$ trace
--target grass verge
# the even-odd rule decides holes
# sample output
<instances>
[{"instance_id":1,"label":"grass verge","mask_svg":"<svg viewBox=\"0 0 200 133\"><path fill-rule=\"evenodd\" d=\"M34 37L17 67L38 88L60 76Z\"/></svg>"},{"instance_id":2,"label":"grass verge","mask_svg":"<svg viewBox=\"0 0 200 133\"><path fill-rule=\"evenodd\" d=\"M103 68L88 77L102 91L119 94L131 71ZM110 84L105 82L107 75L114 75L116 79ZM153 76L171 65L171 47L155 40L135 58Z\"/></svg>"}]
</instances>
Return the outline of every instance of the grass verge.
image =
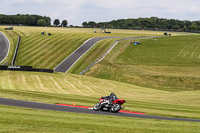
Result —
<instances>
[{"instance_id":1,"label":"grass verge","mask_svg":"<svg viewBox=\"0 0 200 133\"><path fill-rule=\"evenodd\" d=\"M198 133L200 130L200 126L198 122L192 122L170 121L161 120L141 119L121 117L109 116L96 115L84 114L70 113L53 111L49 111L30 109L2 106L0 104L0 118L1 116L0 132L31 132L82 132L80 133L88 132L94 133L111 132L128 132L147 133L145 132L152 133L166 133L170 132L177 133L185 133L189 132Z\"/></svg>"}]
</instances>

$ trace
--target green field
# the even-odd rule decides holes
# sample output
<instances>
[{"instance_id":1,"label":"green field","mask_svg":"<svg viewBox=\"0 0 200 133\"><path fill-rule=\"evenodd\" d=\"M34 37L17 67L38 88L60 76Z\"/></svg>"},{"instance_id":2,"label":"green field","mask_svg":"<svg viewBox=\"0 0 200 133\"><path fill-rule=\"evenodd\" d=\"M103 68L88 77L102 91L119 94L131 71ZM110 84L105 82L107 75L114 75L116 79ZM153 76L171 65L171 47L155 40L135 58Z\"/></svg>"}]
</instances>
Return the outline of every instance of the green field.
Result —
<instances>
[{"instance_id":1,"label":"green field","mask_svg":"<svg viewBox=\"0 0 200 133\"><path fill-rule=\"evenodd\" d=\"M200 127L199 123L193 122L165 121L146 119L141 119L121 117L107 116L98 115L82 114L61 112L51 111L35 110L22 108L18 108L5 106L0 106L0 123L1 121L0 128L0 132L4 132L9 133L13 132L18 133L29 132L34 133L38 132L42 133L59 132L67 132L72 133L76 132L85 133L98 133L115 132L119 133L124 132L128 133L130 132L139 133L143 132L154 133L189 133L187 132L197 133L200 131Z\"/></svg>"},{"instance_id":2,"label":"green field","mask_svg":"<svg viewBox=\"0 0 200 133\"><path fill-rule=\"evenodd\" d=\"M134 46L130 44L130 40L120 42L109 54L105 59L97 64L83 76L76 75L81 71L88 66L98 58L114 43L115 39L110 39L102 40L89 50L66 74L58 73L51 74L47 73L0 71L0 97L40 102L54 104L60 103L65 104L74 104L88 106L94 106L101 96L109 95L110 92L114 92L120 98L127 100L125 109L130 111L143 112L149 115L165 116L187 118L200 119L200 59L200 35L185 35L181 33L171 33L173 37L166 37L155 39L141 39L136 41L142 41L142 45ZM4 106L0 106L0 132L92 132L134 132L177 132L181 133L192 132L200 132L199 123L174 121L129 118L83 114L67 113L48 111L44 111ZM110 30L113 34L108 34L100 33L98 29L39 27L14 27L14 31L4 31L4 26L0 26L0 31L4 32L8 37L11 43L11 49L7 58L2 64L10 64L12 59L18 34L22 36L18 55L16 65L29 65L38 68L47 68L52 69L89 38L101 36L118 36L122 37L147 36L153 36L162 35L163 32L126 30ZM52 33L52 36L40 35L41 31ZM95 35L94 30L98 31Z\"/></svg>"}]
</instances>

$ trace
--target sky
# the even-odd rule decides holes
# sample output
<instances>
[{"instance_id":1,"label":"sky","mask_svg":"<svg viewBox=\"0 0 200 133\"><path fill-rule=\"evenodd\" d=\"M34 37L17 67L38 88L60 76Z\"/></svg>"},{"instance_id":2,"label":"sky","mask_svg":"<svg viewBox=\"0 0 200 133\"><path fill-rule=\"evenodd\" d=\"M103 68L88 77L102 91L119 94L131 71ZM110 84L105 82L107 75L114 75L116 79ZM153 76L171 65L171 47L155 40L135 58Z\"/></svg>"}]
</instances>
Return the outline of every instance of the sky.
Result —
<instances>
[{"instance_id":1,"label":"sky","mask_svg":"<svg viewBox=\"0 0 200 133\"><path fill-rule=\"evenodd\" d=\"M47 16L51 17L53 23L54 19L64 20L68 20L69 25L76 25L80 26L85 21L105 22L113 20L122 19L132 18L147 17L155 17L172 19L187 20L195 21L200 20L200 0L0 0L0 14L5 14L9 15L18 14L35 14L43 16Z\"/></svg>"}]
</instances>

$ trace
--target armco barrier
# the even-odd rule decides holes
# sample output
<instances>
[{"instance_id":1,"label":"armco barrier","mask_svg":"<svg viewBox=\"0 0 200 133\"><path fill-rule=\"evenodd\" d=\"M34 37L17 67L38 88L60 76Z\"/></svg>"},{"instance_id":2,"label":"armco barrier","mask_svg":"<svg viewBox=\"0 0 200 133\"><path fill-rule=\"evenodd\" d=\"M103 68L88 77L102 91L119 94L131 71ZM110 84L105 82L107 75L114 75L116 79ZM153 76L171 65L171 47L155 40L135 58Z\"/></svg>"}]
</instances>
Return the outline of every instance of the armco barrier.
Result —
<instances>
[{"instance_id":1,"label":"armco barrier","mask_svg":"<svg viewBox=\"0 0 200 133\"><path fill-rule=\"evenodd\" d=\"M15 64L15 62L16 60L19 47L21 38L21 36L19 36L18 39L16 46L15 52L12 60L12 66L16 65Z\"/></svg>"},{"instance_id":2,"label":"armco barrier","mask_svg":"<svg viewBox=\"0 0 200 133\"><path fill-rule=\"evenodd\" d=\"M8 66L0 66L0 70L7 70L8 68Z\"/></svg>"},{"instance_id":3,"label":"armco barrier","mask_svg":"<svg viewBox=\"0 0 200 133\"><path fill-rule=\"evenodd\" d=\"M0 70L4 70L15 71L23 71L38 72L42 72L53 73L54 71L50 69L36 69L31 67L33 66L0 66Z\"/></svg>"}]
</instances>

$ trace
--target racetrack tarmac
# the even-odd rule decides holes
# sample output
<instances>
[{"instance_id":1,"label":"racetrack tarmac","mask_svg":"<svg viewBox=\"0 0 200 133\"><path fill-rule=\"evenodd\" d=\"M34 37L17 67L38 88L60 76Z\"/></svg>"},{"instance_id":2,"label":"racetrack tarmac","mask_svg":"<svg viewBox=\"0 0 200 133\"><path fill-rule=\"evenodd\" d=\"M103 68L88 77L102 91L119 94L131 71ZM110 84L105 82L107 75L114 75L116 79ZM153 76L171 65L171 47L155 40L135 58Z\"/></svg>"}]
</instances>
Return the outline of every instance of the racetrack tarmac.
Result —
<instances>
[{"instance_id":1,"label":"racetrack tarmac","mask_svg":"<svg viewBox=\"0 0 200 133\"><path fill-rule=\"evenodd\" d=\"M90 114L107 115L115 116L126 117L142 118L151 119L168 120L183 121L200 122L200 120L198 119L189 119L181 118L165 117L159 116L143 115L127 113L123 113L121 112L117 113L113 113L102 111L96 111L89 109L85 108L81 108L65 106L50 104L41 103L35 102L26 101L10 99L2 98L0 98L0 105L4 105L20 107L36 109L46 110L59 111L66 112L83 113Z\"/></svg>"},{"instance_id":2,"label":"racetrack tarmac","mask_svg":"<svg viewBox=\"0 0 200 133\"><path fill-rule=\"evenodd\" d=\"M1 32L0 33L0 63L5 59L8 53L9 49L9 42L5 35Z\"/></svg>"}]
</instances>

